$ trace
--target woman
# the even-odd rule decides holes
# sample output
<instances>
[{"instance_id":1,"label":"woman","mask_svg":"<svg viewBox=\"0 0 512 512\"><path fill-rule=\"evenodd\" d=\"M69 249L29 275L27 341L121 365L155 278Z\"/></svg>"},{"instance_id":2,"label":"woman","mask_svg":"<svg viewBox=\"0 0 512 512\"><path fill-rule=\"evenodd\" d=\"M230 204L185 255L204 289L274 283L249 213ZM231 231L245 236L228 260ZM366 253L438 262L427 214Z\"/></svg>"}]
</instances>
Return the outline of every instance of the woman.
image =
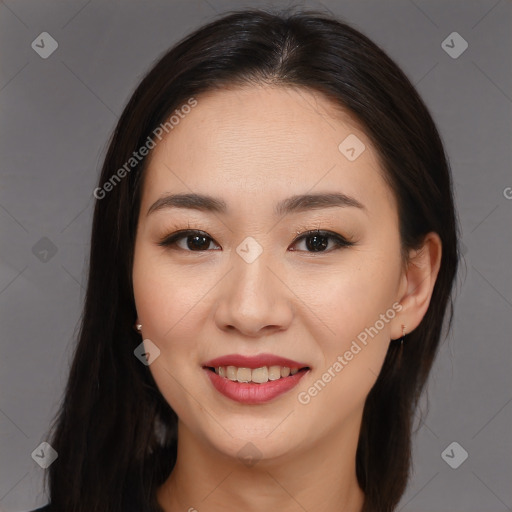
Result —
<instances>
[{"instance_id":1,"label":"woman","mask_svg":"<svg viewBox=\"0 0 512 512\"><path fill-rule=\"evenodd\" d=\"M97 189L87 294L78 343L63 403L48 439L59 456L48 470L51 505L40 510L73 512L108 511L246 510L393 511L406 489L411 461L411 433L414 414L440 342L444 317L451 318L451 292L457 267L457 230L449 165L433 119L416 91L398 66L369 39L344 23L319 13L246 10L227 15L191 34L162 57L141 82L121 116L109 147Z\"/></svg>"}]
</instances>

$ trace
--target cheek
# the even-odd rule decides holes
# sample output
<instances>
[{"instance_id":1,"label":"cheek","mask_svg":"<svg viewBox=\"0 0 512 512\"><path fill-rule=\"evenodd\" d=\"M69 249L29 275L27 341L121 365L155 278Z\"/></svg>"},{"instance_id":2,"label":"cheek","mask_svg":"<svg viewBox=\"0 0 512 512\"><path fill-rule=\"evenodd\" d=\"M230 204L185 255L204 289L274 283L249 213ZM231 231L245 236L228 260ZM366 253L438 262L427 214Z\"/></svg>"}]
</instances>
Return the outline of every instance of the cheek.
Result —
<instances>
[{"instance_id":1,"label":"cheek","mask_svg":"<svg viewBox=\"0 0 512 512\"><path fill-rule=\"evenodd\" d=\"M311 302L318 306L310 308L330 327L321 330L322 334L315 337L323 355L323 365L316 369L314 378L298 391L297 399L303 409L300 414L311 418L322 417L321 425L316 424L316 435L326 435L342 421L360 413L367 397L379 374L389 346L389 322L396 313L393 309L389 283L384 279L373 281L367 267L364 271L354 272L347 276L333 277L330 286L317 291ZM382 320L381 314L386 318Z\"/></svg>"},{"instance_id":2,"label":"cheek","mask_svg":"<svg viewBox=\"0 0 512 512\"><path fill-rule=\"evenodd\" d=\"M193 388L195 385L190 376L200 372L199 366L200 356L196 342L200 338L199 331L203 323L196 318L205 309L204 298L207 290L213 286L205 280L197 278L198 271L185 272L173 269L162 259L142 250L135 257L133 271L133 282L135 301L138 315L143 327L144 338L149 339L157 345L160 350L160 354L149 367L152 375L161 394L182 420L193 423L194 414L199 414L197 407L202 408L192 397L196 395Z\"/></svg>"},{"instance_id":3,"label":"cheek","mask_svg":"<svg viewBox=\"0 0 512 512\"><path fill-rule=\"evenodd\" d=\"M361 405L379 374L389 346L391 322L396 315L396 311L393 307L395 300L395 291L399 277L399 260L392 254L378 254L374 251L362 251L347 259L343 268L328 274L317 274L302 281L303 292L308 308L304 308L304 314L315 320L320 327L314 329L318 333L313 335L322 350L323 358L322 368L318 368L318 376L321 381L316 388L306 392L311 397L318 395L318 405L323 404L329 410L329 404L341 402L350 409Z\"/></svg>"},{"instance_id":4,"label":"cheek","mask_svg":"<svg viewBox=\"0 0 512 512\"><path fill-rule=\"evenodd\" d=\"M326 339L346 341L373 324L393 306L399 275L399 264L394 265L392 256L377 256L373 253L355 253L334 271L330 269L324 272L309 272L307 278L302 277L300 281L296 280L295 290L305 306L304 315L309 308L309 316L317 317ZM384 331L388 331L389 325L386 321Z\"/></svg>"},{"instance_id":5,"label":"cheek","mask_svg":"<svg viewBox=\"0 0 512 512\"><path fill-rule=\"evenodd\" d=\"M157 254L151 249L142 248L136 250L133 269L133 284L136 307L140 322L147 327L143 330L145 335L151 336L165 344L183 337L183 333L191 329L194 324L192 320L201 308L202 299L213 286L212 278L209 273L192 265L186 268L172 265L169 258L165 253Z\"/></svg>"}]
</instances>

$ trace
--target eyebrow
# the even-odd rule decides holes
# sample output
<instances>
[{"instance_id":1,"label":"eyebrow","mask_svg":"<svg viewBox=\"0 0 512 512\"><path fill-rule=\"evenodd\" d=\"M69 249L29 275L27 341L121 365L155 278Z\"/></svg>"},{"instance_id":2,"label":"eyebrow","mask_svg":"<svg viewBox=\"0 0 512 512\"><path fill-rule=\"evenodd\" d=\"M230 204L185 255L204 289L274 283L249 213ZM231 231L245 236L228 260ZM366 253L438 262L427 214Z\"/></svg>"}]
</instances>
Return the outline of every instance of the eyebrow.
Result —
<instances>
[{"instance_id":1,"label":"eyebrow","mask_svg":"<svg viewBox=\"0 0 512 512\"><path fill-rule=\"evenodd\" d=\"M354 198L345 194L339 193L317 193L315 194L309 194L295 195L280 201L275 205L274 212L275 216L281 216L287 214L334 207L354 207L362 210L366 210L363 204ZM171 194L160 198L153 203L148 210L147 215L159 210L170 208L175 208L192 209L200 211L224 214L228 212L228 208L225 201L208 195L192 193L186 194Z\"/></svg>"}]
</instances>

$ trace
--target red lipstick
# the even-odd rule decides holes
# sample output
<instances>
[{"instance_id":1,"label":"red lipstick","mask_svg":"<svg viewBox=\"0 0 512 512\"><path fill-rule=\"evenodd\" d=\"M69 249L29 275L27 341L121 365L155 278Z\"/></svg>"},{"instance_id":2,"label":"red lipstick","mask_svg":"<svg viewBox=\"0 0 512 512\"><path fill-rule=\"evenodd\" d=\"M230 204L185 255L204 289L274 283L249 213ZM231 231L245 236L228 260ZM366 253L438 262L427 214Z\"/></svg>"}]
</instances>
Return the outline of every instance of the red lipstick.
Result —
<instances>
[{"instance_id":1,"label":"red lipstick","mask_svg":"<svg viewBox=\"0 0 512 512\"><path fill-rule=\"evenodd\" d=\"M270 354L261 354L254 356L244 356L237 354L232 354L209 360L203 364L203 369L215 389L229 399L248 405L266 403L294 388L299 382L311 369L307 364ZM297 373L263 383L247 382L240 382L216 374L213 368L232 366L239 368L247 368L254 369L263 367L278 366L298 369Z\"/></svg>"},{"instance_id":2,"label":"red lipstick","mask_svg":"<svg viewBox=\"0 0 512 512\"><path fill-rule=\"evenodd\" d=\"M302 369L309 366L308 364L295 361L287 358L277 356L270 354L264 353L254 356L245 356L237 354L232 354L219 357L203 363L202 367L211 367L215 368L221 366L231 366L249 368L253 369L260 368L264 366L279 366Z\"/></svg>"}]
</instances>

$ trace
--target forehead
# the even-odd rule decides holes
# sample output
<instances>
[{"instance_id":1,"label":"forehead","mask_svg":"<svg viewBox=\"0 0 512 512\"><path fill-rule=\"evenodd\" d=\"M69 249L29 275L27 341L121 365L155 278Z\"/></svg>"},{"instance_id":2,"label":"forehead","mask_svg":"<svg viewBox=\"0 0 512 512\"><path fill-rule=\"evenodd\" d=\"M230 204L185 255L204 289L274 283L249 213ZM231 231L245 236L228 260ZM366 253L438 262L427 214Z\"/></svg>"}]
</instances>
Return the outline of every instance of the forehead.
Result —
<instances>
[{"instance_id":1,"label":"forehead","mask_svg":"<svg viewBox=\"0 0 512 512\"><path fill-rule=\"evenodd\" d=\"M376 151L355 118L321 94L308 90L278 86L252 86L211 91L196 98L197 105L180 116L179 120L150 153L144 184L143 205L165 193L176 191L206 193L221 197L230 197L242 206L244 202L268 199L276 200L294 193L334 190L355 196L362 202L374 200L376 195L393 204L392 194L383 178Z\"/></svg>"}]
</instances>

